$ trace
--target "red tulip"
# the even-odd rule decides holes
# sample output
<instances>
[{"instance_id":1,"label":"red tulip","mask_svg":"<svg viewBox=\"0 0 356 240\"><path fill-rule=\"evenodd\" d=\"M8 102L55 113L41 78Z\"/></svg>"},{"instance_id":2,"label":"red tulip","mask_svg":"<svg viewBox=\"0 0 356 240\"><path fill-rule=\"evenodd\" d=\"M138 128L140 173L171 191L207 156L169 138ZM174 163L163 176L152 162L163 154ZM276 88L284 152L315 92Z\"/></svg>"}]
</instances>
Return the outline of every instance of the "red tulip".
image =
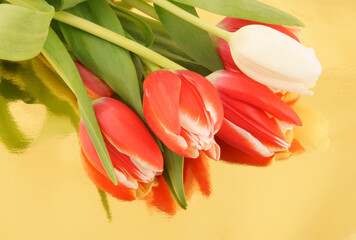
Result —
<instances>
[{"instance_id":1,"label":"red tulip","mask_svg":"<svg viewBox=\"0 0 356 240\"><path fill-rule=\"evenodd\" d=\"M137 181L146 183L150 182L158 175L162 173L163 169L163 158L159 148L142 121L139 118L131 109L122 103L112 98L101 98L94 101L93 107L107 147L119 184L132 189L137 189L138 185ZM93 167L97 169L104 176L108 177L93 145L82 121L79 126L79 136L82 149L86 157Z\"/></svg>"},{"instance_id":2,"label":"red tulip","mask_svg":"<svg viewBox=\"0 0 356 240\"><path fill-rule=\"evenodd\" d=\"M278 25L269 24L256 22L253 21L236 18L229 17L225 17L218 25L220 27L230 32L235 32L241 28L248 25L252 25L255 24L267 26L279 31L285 34L299 42L299 39L289 30L285 27ZM238 67L236 65L232 57L230 48L228 42L220 38L218 38L216 44L216 48L220 58L226 70L240 71Z\"/></svg>"},{"instance_id":3,"label":"red tulip","mask_svg":"<svg viewBox=\"0 0 356 240\"><path fill-rule=\"evenodd\" d=\"M273 93L270 89L239 72L233 72L222 70L213 73L207 77L214 85L218 91L223 103L224 109L224 120L221 128L217 135L221 139L232 146L253 156L264 157L271 157L275 152L287 149L291 146L285 137L284 130L296 126L300 126L302 123L298 116L289 106Z\"/></svg>"},{"instance_id":4,"label":"red tulip","mask_svg":"<svg viewBox=\"0 0 356 240\"><path fill-rule=\"evenodd\" d=\"M217 92L214 87L207 79L196 73L185 70L168 71L170 70L159 70L149 74L144 83L144 91L143 104L144 114L148 124L152 130L162 141L168 148L180 155L191 158L197 158L199 155L199 151L203 151L211 158L218 160L220 155L220 151L219 147L214 140L214 136L220 128L223 120L223 109L221 101Z\"/></svg>"},{"instance_id":5,"label":"red tulip","mask_svg":"<svg viewBox=\"0 0 356 240\"><path fill-rule=\"evenodd\" d=\"M102 97L110 97L115 92L106 83L90 71L83 65L79 62L75 60L75 64L81 77L86 89L88 94L92 99L96 99Z\"/></svg>"}]
</instances>

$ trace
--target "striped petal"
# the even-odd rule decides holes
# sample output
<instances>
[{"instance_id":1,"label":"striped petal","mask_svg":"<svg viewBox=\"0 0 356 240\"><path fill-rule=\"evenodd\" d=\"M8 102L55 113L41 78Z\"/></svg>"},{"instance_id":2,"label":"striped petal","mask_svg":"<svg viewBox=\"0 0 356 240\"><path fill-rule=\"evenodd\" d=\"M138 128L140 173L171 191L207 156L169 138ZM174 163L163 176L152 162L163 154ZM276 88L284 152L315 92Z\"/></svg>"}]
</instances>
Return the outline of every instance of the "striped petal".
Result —
<instances>
[{"instance_id":1,"label":"striped petal","mask_svg":"<svg viewBox=\"0 0 356 240\"><path fill-rule=\"evenodd\" d=\"M203 151L208 157L214 160L219 160L220 158L220 147L215 141L215 139L213 143L211 146L208 150Z\"/></svg>"},{"instance_id":2,"label":"striped petal","mask_svg":"<svg viewBox=\"0 0 356 240\"><path fill-rule=\"evenodd\" d=\"M216 140L219 145L221 148L221 161L224 161L233 164L241 164L255 166L263 167L271 165L275 160L274 154L268 157L253 156L234 147L222 140L218 138Z\"/></svg>"},{"instance_id":3,"label":"striped petal","mask_svg":"<svg viewBox=\"0 0 356 240\"><path fill-rule=\"evenodd\" d=\"M104 191L121 200L130 201L135 200L136 198L136 191L127 187L122 181L120 181L121 177L125 177L123 174L118 172L116 173L118 181L118 185L114 185L109 178L105 177L102 173L95 168L88 159L82 149L81 153L82 159L82 163L86 172L88 176L94 183L97 187Z\"/></svg>"},{"instance_id":4,"label":"striped petal","mask_svg":"<svg viewBox=\"0 0 356 240\"><path fill-rule=\"evenodd\" d=\"M267 87L253 80L242 73L238 72L231 72L224 70L220 70L222 71L217 71L206 77L211 82L212 82L219 92L222 93L230 98L248 103L265 111L275 117L282 122L285 122L289 126L301 126L302 122L298 116L290 106L284 102L277 96Z\"/></svg>"},{"instance_id":5,"label":"striped petal","mask_svg":"<svg viewBox=\"0 0 356 240\"><path fill-rule=\"evenodd\" d=\"M225 142L229 143L233 147L253 156L258 157L269 157L274 154L262 143L248 132L225 119L220 130L216 135Z\"/></svg>"},{"instance_id":6,"label":"striped petal","mask_svg":"<svg viewBox=\"0 0 356 240\"><path fill-rule=\"evenodd\" d=\"M94 168L110 181L110 179L105 170L102 164L93 144L86 129L85 128L83 121L81 121L79 125L79 137L81 144L82 150L86 158ZM137 181L129 177L128 177L115 167L115 174L118 181L118 184L131 189L137 189L138 185L137 186ZM108 148L110 156L113 160L112 155L112 153Z\"/></svg>"},{"instance_id":7,"label":"striped petal","mask_svg":"<svg viewBox=\"0 0 356 240\"><path fill-rule=\"evenodd\" d=\"M124 104L112 98L102 98L94 101L93 107L98 120L99 125L103 134L107 139L119 152L129 156L131 160L134 159L134 163L138 169L145 169L159 173L163 171L163 159L160 150L144 124L136 114L128 107Z\"/></svg>"},{"instance_id":8,"label":"striped petal","mask_svg":"<svg viewBox=\"0 0 356 240\"><path fill-rule=\"evenodd\" d=\"M205 105L205 108L209 114L214 124L214 134L218 131L222 123L223 117L223 110L222 103L219 97L218 93L212 84L205 78L197 73L185 70L177 70L176 73L183 79L187 80L191 85L195 87L196 90L200 95Z\"/></svg>"},{"instance_id":9,"label":"striped petal","mask_svg":"<svg viewBox=\"0 0 356 240\"><path fill-rule=\"evenodd\" d=\"M214 130L213 128L213 124L211 123L211 119L207 112L206 112L204 103L199 93L195 87L188 82L183 80L181 83L181 87L179 103L179 116L181 127L185 129L189 132L201 136L205 136L207 137L212 135Z\"/></svg>"},{"instance_id":10,"label":"striped petal","mask_svg":"<svg viewBox=\"0 0 356 240\"><path fill-rule=\"evenodd\" d=\"M279 150L283 150L289 147L288 143L281 128L278 123L274 118L270 118L265 112L247 103L236 100L229 98L222 94L221 93L221 97L224 103L225 119L229 121L238 127L243 129L251 134L260 141L264 143L275 147L272 147Z\"/></svg>"},{"instance_id":11,"label":"striped petal","mask_svg":"<svg viewBox=\"0 0 356 240\"><path fill-rule=\"evenodd\" d=\"M144 87L143 108L145 117L148 124L152 130L163 142L168 147L175 152L183 152L188 146L184 138L180 136L181 128L179 116L179 103L181 84L180 78L170 71L166 70L157 70L148 75L144 83Z\"/></svg>"}]
</instances>

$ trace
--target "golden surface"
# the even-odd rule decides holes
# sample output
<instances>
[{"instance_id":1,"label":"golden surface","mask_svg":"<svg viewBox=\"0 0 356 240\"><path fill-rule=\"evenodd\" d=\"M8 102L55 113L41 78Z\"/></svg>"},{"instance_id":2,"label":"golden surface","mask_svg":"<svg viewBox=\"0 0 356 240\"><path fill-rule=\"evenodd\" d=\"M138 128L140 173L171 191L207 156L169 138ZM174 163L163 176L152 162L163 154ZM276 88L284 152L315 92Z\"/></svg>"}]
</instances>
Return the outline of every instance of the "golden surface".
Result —
<instances>
[{"instance_id":1,"label":"golden surface","mask_svg":"<svg viewBox=\"0 0 356 240\"><path fill-rule=\"evenodd\" d=\"M329 120L331 145L323 152L308 152L265 168L248 167L211 161L213 192L209 200L197 195L192 197L187 211L182 210L172 217L147 209L143 202L121 202L109 196L109 202L113 218L112 223L107 220L96 188L86 176L81 164L77 137L72 123L78 121L73 105L73 96L66 91L63 85L40 64L28 62L3 66L0 70L6 78L2 80L1 87L5 89L8 83L20 92L25 89L31 95L21 95L21 100L0 98L1 112L13 113L14 119L0 119L16 126L11 131L22 140L19 148L14 149L12 140L3 128L0 137L6 144L0 144L0 188L2 193L0 199L0 240L18 240L108 239L242 239L246 240L273 239L303 240L316 239L334 240L339 239L356 239L356 148L355 143L356 103L356 34L353 29L356 24L356 0L265 0L270 4L289 12L303 20L307 26L303 31L302 41L307 46L314 48L323 66L323 73L314 89L315 95L311 97L303 97L301 102L320 111ZM216 23L218 18L204 15L206 19ZM68 109L60 113L52 109ZM38 82L39 77L44 83Z\"/></svg>"}]
</instances>

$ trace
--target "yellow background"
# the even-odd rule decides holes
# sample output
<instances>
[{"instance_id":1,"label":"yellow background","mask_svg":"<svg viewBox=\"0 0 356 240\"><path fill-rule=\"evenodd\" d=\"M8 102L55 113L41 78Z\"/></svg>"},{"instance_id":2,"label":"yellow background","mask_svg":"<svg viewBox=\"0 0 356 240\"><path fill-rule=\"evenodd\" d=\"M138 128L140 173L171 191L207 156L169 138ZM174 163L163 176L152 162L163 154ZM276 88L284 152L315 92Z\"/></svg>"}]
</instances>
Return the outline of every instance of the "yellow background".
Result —
<instances>
[{"instance_id":1,"label":"yellow background","mask_svg":"<svg viewBox=\"0 0 356 240\"><path fill-rule=\"evenodd\" d=\"M11 103L11 110L21 128L29 131L36 138L29 149L22 154L10 153L4 146L0 144L0 239L4 240L111 239L242 239L246 240L273 239L303 240L316 239L330 240L345 239L356 239L356 146L355 142L356 104L356 32L356 0L266 0L265 2L291 13L301 19L307 27L302 34L302 42L309 47L313 47L323 66L323 72L312 97L303 97L302 103L317 109L329 120L331 146L325 151L309 152L282 162L278 162L267 168L261 168L231 165L220 162L211 162L211 171L213 186L213 192L209 200L197 195L189 203L188 211L180 211L173 217L148 210L143 202L127 203L109 197L113 220L109 222L101 205L99 196L95 187L85 175L80 162L78 140L74 130L67 119L62 119L50 113L40 104L28 105L22 102ZM219 17L202 13L203 18L216 23Z\"/></svg>"}]
</instances>

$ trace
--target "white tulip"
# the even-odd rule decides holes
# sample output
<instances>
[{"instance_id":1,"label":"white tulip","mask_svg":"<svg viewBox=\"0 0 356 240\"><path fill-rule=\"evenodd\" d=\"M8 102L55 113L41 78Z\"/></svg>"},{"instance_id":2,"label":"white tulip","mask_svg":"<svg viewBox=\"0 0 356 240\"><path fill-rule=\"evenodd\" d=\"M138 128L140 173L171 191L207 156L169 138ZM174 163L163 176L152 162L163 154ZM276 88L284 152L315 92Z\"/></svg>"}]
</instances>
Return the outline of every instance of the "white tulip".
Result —
<instances>
[{"instance_id":1,"label":"white tulip","mask_svg":"<svg viewBox=\"0 0 356 240\"><path fill-rule=\"evenodd\" d=\"M232 56L236 64L242 72L254 80L274 89L279 89L306 95L311 95L314 93L308 89L314 87L318 78L322 71L320 63L316 57L313 49L307 48L298 42L284 34L278 31L263 25L248 25L233 33L229 43Z\"/></svg>"}]
</instances>

